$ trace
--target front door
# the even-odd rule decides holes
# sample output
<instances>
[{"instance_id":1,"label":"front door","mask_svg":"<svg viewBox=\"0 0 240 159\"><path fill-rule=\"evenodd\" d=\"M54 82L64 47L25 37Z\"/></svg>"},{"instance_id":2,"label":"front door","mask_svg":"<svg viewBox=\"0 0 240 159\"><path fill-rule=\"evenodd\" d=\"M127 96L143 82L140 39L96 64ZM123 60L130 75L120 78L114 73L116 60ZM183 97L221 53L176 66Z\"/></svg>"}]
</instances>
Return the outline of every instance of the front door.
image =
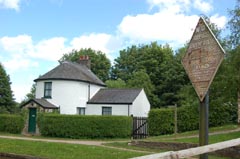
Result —
<instances>
[{"instance_id":1,"label":"front door","mask_svg":"<svg viewBox=\"0 0 240 159\"><path fill-rule=\"evenodd\" d=\"M35 133L36 131L36 110L38 109L34 108L29 108L29 116L28 131L30 133Z\"/></svg>"}]
</instances>

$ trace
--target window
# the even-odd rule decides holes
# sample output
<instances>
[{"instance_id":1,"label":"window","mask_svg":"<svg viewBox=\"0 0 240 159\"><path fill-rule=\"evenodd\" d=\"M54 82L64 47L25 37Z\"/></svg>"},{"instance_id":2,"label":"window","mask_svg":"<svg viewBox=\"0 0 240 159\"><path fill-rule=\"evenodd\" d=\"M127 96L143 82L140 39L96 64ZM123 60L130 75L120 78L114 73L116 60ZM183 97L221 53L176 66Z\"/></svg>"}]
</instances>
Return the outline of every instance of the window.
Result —
<instances>
[{"instance_id":1,"label":"window","mask_svg":"<svg viewBox=\"0 0 240 159\"><path fill-rule=\"evenodd\" d=\"M112 115L112 107L102 107L102 115Z\"/></svg>"},{"instance_id":2,"label":"window","mask_svg":"<svg viewBox=\"0 0 240 159\"><path fill-rule=\"evenodd\" d=\"M52 96L52 82L45 82L44 85L44 98L51 98Z\"/></svg>"},{"instance_id":3,"label":"window","mask_svg":"<svg viewBox=\"0 0 240 159\"><path fill-rule=\"evenodd\" d=\"M77 107L77 114L81 115L85 115L85 107Z\"/></svg>"}]
</instances>

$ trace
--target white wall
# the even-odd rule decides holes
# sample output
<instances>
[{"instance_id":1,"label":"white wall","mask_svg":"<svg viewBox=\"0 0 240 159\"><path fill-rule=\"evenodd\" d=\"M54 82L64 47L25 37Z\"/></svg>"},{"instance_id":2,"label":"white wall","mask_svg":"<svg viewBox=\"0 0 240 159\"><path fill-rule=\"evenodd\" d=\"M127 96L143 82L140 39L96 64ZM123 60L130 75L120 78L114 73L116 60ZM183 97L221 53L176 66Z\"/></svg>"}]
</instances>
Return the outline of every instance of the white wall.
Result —
<instances>
[{"instance_id":1,"label":"white wall","mask_svg":"<svg viewBox=\"0 0 240 159\"><path fill-rule=\"evenodd\" d=\"M63 114L76 114L77 112L77 107L86 107L86 104L89 98L89 84L84 82L75 81L57 80L47 80L45 81L39 81L37 82L36 91L36 98L40 98L44 97L44 82L52 82L52 98L47 100L57 106L60 106L60 113ZM104 88L101 86L90 84L90 99L100 88Z\"/></svg>"},{"instance_id":2,"label":"white wall","mask_svg":"<svg viewBox=\"0 0 240 159\"><path fill-rule=\"evenodd\" d=\"M128 116L128 114L131 115L131 112L129 112L131 108L131 105L127 106L129 105L119 105L103 104L88 104L86 110L86 115L102 115L102 107L112 107L112 115L119 115Z\"/></svg>"},{"instance_id":3,"label":"white wall","mask_svg":"<svg viewBox=\"0 0 240 159\"><path fill-rule=\"evenodd\" d=\"M150 111L150 104L145 93L143 89L142 90L134 101L132 107L132 112L133 116L146 117L148 116L148 112Z\"/></svg>"}]
</instances>

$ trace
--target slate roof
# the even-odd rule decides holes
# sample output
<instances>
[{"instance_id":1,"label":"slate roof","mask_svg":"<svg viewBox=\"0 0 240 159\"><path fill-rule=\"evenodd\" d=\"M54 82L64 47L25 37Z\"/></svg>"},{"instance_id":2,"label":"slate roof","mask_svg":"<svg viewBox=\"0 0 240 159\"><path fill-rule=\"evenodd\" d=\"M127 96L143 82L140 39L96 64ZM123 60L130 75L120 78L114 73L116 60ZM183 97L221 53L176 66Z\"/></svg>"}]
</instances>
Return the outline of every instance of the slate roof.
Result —
<instances>
[{"instance_id":1,"label":"slate roof","mask_svg":"<svg viewBox=\"0 0 240 159\"><path fill-rule=\"evenodd\" d=\"M107 88L109 89L101 89L86 103L91 104L132 104L133 102L142 90L143 89L111 89Z\"/></svg>"},{"instance_id":2,"label":"slate roof","mask_svg":"<svg viewBox=\"0 0 240 159\"><path fill-rule=\"evenodd\" d=\"M65 61L50 71L45 74L34 80L35 82L43 80L65 80L80 81L94 84L104 86L106 86L93 72L84 65L79 64L77 63L69 62Z\"/></svg>"},{"instance_id":3,"label":"slate roof","mask_svg":"<svg viewBox=\"0 0 240 159\"><path fill-rule=\"evenodd\" d=\"M33 102L46 109L58 109L58 107L51 103L47 101L48 100L41 98L43 99L34 98L36 99L31 99L25 103L20 106L23 107L27 105L32 102Z\"/></svg>"}]
</instances>

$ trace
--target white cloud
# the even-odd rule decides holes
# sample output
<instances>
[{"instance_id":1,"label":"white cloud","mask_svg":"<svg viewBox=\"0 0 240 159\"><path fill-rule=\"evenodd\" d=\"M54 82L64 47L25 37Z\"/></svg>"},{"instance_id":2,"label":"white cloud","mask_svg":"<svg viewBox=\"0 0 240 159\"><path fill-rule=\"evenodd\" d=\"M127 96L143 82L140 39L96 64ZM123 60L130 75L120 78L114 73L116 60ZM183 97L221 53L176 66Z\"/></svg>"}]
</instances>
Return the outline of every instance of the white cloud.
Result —
<instances>
[{"instance_id":1,"label":"white cloud","mask_svg":"<svg viewBox=\"0 0 240 159\"><path fill-rule=\"evenodd\" d=\"M201 0L194 0L194 8L195 8L205 13L206 13L210 12L213 8L210 2L208 0L208 2Z\"/></svg>"},{"instance_id":2,"label":"white cloud","mask_svg":"<svg viewBox=\"0 0 240 159\"><path fill-rule=\"evenodd\" d=\"M111 35L103 33L95 34L97 33L93 33L89 35L83 35L79 37L74 38L71 42L71 44L72 48L76 49L87 48L91 48L95 50L99 50L105 53L109 53L111 50L107 47L109 42L112 37Z\"/></svg>"},{"instance_id":3,"label":"white cloud","mask_svg":"<svg viewBox=\"0 0 240 159\"><path fill-rule=\"evenodd\" d=\"M118 31L120 35L133 41L136 43L142 42L157 41L161 41L173 44L176 46L183 44L190 39L193 31L200 16L192 14L190 15L186 13L190 10L194 8L203 12L210 12L213 8L210 1L198 0L147 0L147 1L151 8L158 7L160 10L152 14L149 13L147 14L129 15L124 17L122 21L118 27ZM222 16L215 15L211 17L211 21L217 24L218 27L223 28L226 23L226 17Z\"/></svg>"},{"instance_id":4,"label":"white cloud","mask_svg":"<svg viewBox=\"0 0 240 159\"><path fill-rule=\"evenodd\" d=\"M19 6L20 0L0 0L0 7L9 9L13 9L17 11L19 11L20 6L19 8Z\"/></svg>"},{"instance_id":5,"label":"white cloud","mask_svg":"<svg viewBox=\"0 0 240 159\"><path fill-rule=\"evenodd\" d=\"M227 18L224 16L220 16L217 14L216 14L212 16L211 15L210 20L211 22L216 24L219 28L223 29L226 25L227 21Z\"/></svg>"},{"instance_id":6,"label":"white cloud","mask_svg":"<svg viewBox=\"0 0 240 159\"><path fill-rule=\"evenodd\" d=\"M32 57L46 60L55 61L59 60L63 54L64 53L68 52L68 48L65 45L65 43L66 39L62 37L55 37L50 39L39 41L36 45L32 46L33 48L33 50L30 50L32 51L27 53Z\"/></svg>"},{"instance_id":7,"label":"white cloud","mask_svg":"<svg viewBox=\"0 0 240 159\"><path fill-rule=\"evenodd\" d=\"M17 56L9 60L3 62L4 67L8 69L8 71L13 72L19 70L26 69L30 67L37 67L39 66L38 62L31 61L30 59L24 59L24 58L20 56Z\"/></svg>"},{"instance_id":8,"label":"white cloud","mask_svg":"<svg viewBox=\"0 0 240 159\"><path fill-rule=\"evenodd\" d=\"M14 83L12 83L11 88L14 93L13 93L14 95L14 99L15 97L17 102L21 102L24 98L27 93L29 93L31 88L32 82L26 82L25 84L23 83L18 83L20 84Z\"/></svg>"},{"instance_id":9,"label":"white cloud","mask_svg":"<svg viewBox=\"0 0 240 159\"><path fill-rule=\"evenodd\" d=\"M186 16L182 14L177 14L166 11L161 12L150 15L151 14L140 14L136 16L128 16L124 17L124 18L119 26L119 30L122 35L123 36L128 37L131 39L139 40L145 42L143 41L148 41L159 40L167 42L171 42L173 41L179 43L185 43L191 36L193 30L192 30L195 26L197 22L198 18L199 17L195 15L191 16Z\"/></svg>"},{"instance_id":10,"label":"white cloud","mask_svg":"<svg viewBox=\"0 0 240 159\"><path fill-rule=\"evenodd\" d=\"M15 37L10 37L6 36L1 38L0 41L0 45L2 45L3 49L6 51L11 53L22 54L26 52L30 52L28 51L32 49L32 40L31 36L25 35L19 35Z\"/></svg>"}]
</instances>

